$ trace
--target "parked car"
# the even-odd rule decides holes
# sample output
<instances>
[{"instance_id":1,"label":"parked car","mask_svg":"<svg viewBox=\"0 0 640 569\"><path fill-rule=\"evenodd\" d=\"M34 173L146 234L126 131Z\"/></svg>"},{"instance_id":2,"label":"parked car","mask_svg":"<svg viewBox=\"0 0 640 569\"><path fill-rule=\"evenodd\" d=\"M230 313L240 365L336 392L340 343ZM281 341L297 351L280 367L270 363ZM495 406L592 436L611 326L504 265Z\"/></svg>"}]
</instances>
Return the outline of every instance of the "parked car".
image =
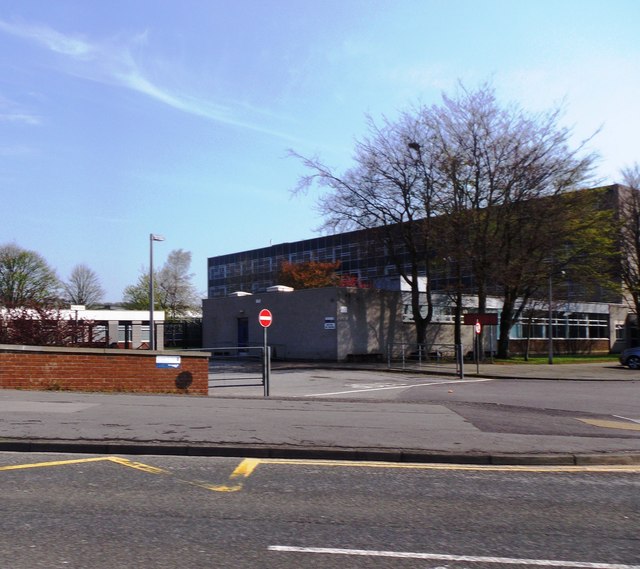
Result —
<instances>
[{"instance_id":1,"label":"parked car","mask_svg":"<svg viewBox=\"0 0 640 569\"><path fill-rule=\"evenodd\" d=\"M620 358L620 362L623 366L627 366L631 369L640 369L640 347L635 347L626 349L621 353Z\"/></svg>"}]
</instances>

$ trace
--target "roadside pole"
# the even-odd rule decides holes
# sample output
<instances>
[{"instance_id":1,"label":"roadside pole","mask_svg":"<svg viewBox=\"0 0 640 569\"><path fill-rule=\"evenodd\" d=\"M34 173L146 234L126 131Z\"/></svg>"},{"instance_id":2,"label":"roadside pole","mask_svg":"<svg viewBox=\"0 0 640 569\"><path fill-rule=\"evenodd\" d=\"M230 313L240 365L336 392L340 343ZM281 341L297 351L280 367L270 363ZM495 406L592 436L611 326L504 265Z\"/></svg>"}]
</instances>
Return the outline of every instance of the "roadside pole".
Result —
<instances>
[{"instance_id":1,"label":"roadside pole","mask_svg":"<svg viewBox=\"0 0 640 569\"><path fill-rule=\"evenodd\" d=\"M264 396L268 398L270 390L270 369L271 351L268 345L268 335L267 330L273 320L271 312L267 309L264 309L260 311L258 318L259 323L263 328L263 374Z\"/></svg>"},{"instance_id":2,"label":"roadside pole","mask_svg":"<svg viewBox=\"0 0 640 569\"><path fill-rule=\"evenodd\" d=\"M479 320L477 320L474 326L475 335L476 351L476 373L479 374L480 370L479 368L482 351L481 338L482 326Z\"/></svg>"},{"instance_id":3,"label":"roadside pole","mask_svg":"<svg viewBox=\"0 0 640 569\"><path fill-rule=\"evenodd\" d=\"M464 363L463 344L455 344L456 365L459 379L464 379Z\"/></svg>"}]
</instances>

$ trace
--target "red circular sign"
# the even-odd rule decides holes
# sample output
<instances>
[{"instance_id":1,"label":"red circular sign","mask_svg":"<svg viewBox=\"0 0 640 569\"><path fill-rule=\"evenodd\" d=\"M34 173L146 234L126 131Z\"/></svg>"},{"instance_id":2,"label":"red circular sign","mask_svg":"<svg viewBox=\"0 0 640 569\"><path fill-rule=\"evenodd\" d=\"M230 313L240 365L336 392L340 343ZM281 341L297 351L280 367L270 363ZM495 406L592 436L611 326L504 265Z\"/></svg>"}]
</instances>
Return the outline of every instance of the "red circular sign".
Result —
<instances>
[{"instance_id":1,"label":"red circular sign","mask_svg":"<svg viewBox=\"0 0 640 569\"><path fill-rule=\"evenodd\" d=\"M258 319L261 326L265 328L269 327L271 325L273 318L272 319L272 314L269 309L264 309L260 311Z\"/></svg>"}]
</instances>

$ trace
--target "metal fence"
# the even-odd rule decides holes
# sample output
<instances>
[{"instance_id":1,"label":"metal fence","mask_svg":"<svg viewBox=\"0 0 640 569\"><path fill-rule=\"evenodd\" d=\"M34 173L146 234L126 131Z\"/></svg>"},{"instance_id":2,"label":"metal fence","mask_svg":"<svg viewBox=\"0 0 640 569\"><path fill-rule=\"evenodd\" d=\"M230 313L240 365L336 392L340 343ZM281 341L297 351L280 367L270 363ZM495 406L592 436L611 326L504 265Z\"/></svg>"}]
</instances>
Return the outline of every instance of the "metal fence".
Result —
<instances>
[{"instance_id":1,"label":"metal fence","mask_svg":"<svg viewBox=\"0 0 640 569\"><path fill-rule=\"evenodd\" d=\"M413 343L392 343L387 346L386 362L389 369L420 369L432 367L436 367L441 371L449 369L458 376L462 377L463 373L463 361L460 347L455 344L432 344L428 345Z\"/></svg>"},{"instance_id":2,"label":"metal fence","mask_svg":"<svg viewBox=\"0 0 640 569\"><path fill-rule=\"evenodd\" d=\"M198 350L210 352L209 367L209 387L214 389L228 387L263 386L265 396L269 396L269 385L271 365L271 347L257 346L203 348Z\"/></svg>"}]
</instances>

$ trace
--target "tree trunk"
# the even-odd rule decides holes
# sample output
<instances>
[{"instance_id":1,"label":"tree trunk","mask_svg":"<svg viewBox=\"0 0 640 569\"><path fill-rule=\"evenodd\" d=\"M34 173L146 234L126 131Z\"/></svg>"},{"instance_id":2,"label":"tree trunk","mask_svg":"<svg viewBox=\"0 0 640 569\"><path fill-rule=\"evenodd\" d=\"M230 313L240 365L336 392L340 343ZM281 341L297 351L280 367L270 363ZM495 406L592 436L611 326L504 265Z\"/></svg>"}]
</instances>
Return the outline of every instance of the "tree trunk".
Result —
<instances>
[{"instance_id":1,"label":"tree trunk","mask_svg":"<svg viewBox=\"0 0 640 569\"><path fill-rule=\"evenodd\" d=\"M511 327L512 315L512 310L510 306L503 306L500 318L499 327L499 335L497 351L497 357L501 359L507 359L509 356L509 336Z\"/></svg>"}]
</instances>

